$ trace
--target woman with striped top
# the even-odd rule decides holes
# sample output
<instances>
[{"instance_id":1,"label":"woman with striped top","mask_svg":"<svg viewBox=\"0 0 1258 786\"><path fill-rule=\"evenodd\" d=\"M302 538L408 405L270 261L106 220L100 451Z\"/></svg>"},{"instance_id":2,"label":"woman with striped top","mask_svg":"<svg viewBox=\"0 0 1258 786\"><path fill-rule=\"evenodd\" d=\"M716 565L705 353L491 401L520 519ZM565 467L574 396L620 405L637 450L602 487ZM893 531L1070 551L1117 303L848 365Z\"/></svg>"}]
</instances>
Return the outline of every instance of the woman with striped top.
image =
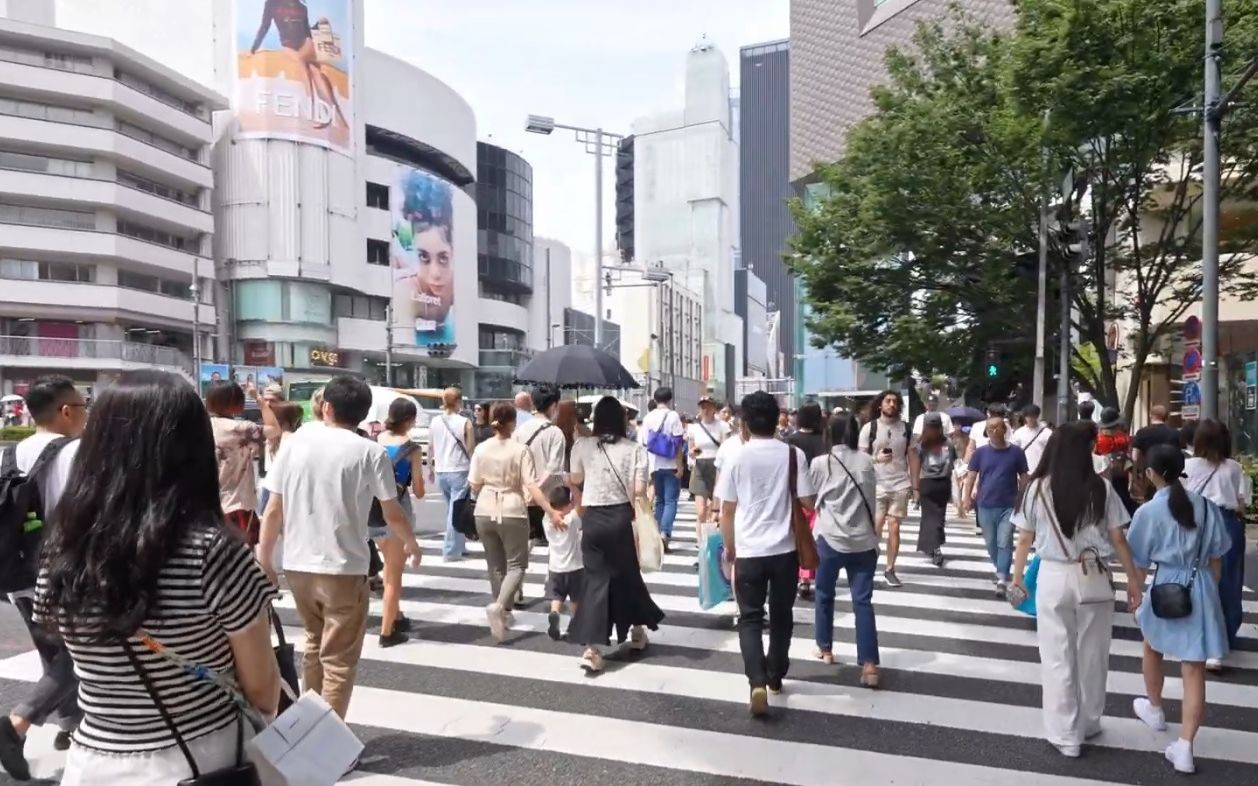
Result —
<instances>
[{"instance_id":1,"label":"woman with striped top","mask_svg":"<svg viewBox=\"0 0 1258 786\"><path fill-rule=\"evenodd\" d=\"M243 697L266 717L275 714L280 681L270 639L269 604L276 594L237 531L223 527L212 427L193 387L172 374L154 371L128 372L98 397L48 540L37 590L37 617L55 626L64 639L80 679L79 702L84 713L66 763L63 785L167 786L193 774L182 746L203 774L235 765L251 728L227 692L215 682L198 677L176 661L183 659L233 679Z\"/></svg>"}]
</instances>

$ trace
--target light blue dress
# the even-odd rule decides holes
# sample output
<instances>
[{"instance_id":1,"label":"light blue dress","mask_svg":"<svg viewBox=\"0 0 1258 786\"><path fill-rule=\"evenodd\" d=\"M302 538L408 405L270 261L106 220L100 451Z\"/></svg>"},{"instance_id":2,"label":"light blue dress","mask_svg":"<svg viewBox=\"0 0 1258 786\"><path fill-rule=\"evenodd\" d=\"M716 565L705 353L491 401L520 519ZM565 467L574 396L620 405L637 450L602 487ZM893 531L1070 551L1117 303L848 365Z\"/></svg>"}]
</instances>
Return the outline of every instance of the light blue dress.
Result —
<instances>
[{"instance_id":1,"label":"light blue dress","mask_svg":"<svg viewBox=\"0 0 1258 786\"><path fill-rule=\"evenodd\" d=\"M1195 662L1224 658L1230 650L1216 581L1209 567L1209 560L1221 557L1228 551L1230 540L1218 509L1196 493L1187 492L1193 505L1198 526L1190 530L1180 526L1170 512L1168 505L1169 489L1163 489L1136 511L1127 537L1135 563L1143 568L1160 565L1155 583L1177 582L1183 584L1188 581L1196 554L1201 553L1199 569L1191 590L1192 614L1182 619L1164 619L1154 615L1148 593L1135 615L1145 639L1153 649L1172 659Z\"/></svg>"}]
</instances>

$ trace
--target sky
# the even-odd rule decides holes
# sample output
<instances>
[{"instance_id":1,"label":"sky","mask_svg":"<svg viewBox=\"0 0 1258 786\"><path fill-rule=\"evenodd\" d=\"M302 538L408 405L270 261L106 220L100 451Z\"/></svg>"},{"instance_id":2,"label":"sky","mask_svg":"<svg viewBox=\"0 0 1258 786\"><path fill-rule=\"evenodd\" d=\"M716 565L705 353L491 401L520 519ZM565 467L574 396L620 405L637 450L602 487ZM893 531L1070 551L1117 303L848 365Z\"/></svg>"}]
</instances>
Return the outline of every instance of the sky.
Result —
<instances>
[{"instance_id":1,"label":"sky","mask_svg":"<svg viewBox=\"0 0 1258 786\"><path fill-rule=\"evenodd\" d=\"M558 122L628 134L634 119L682 104L686 53L705 34L731 61L731 84L737 86L738 47L789 36L789 0L442 0L366 0L365 44L415 64L452 87L468 101L476 114L478 138L519 153L534 167L534 234L559 239L578 253L594 251L594 160L566 131L543 137L523 131L529 113L555 117ZM604 246L614 245L614 160L604 159Z\"/></svg>"}]
</instances>

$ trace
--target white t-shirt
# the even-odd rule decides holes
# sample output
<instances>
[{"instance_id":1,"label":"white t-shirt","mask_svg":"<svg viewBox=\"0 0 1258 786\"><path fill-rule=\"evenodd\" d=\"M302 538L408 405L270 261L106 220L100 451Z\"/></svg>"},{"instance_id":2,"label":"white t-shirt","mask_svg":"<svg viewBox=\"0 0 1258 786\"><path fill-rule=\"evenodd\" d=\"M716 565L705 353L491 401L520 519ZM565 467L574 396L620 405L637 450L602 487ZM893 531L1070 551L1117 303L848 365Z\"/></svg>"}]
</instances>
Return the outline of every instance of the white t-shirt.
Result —
<instances>
[{"instance_id":1,"label":"white t-shirt","mask_svg":"<svg viewBox=\"0 0 1258 786\"><path fill-rule=\"evenodd\" d=\"M47 516L57 504L65 489L80 442L76 439L63 446L53 461L45 467L39 480L44 512ZM17 443L15 459L18 470L25 474L29 472L46 446L63 435L52 432L40 431Z\"/></svg>"},{"instance_id":2,"label":"white t-shirt","mask_svg":"<svg viewBox=\"0 0 1258 786\"><path fill-rule=\"evenodd\" d=\"M661 432L676 437L684 436L684 429L680 415L670 408L658 407L646 414L638 431L638 440L641 445L646 446L650 432ZM674 470L678 469L676 457L661 457L647 451L648 461L648 472L652 473L658 470Z\"/></svg>"},{"instance_id":3,"label":"white t-shirt","mask_svg":"<svg viewBox=\"0 0 1258 786\"><path fill-rule=\"evenodd\" d=\"M367 575L369 558L367 522L373 499L396 499L396 485L393 468L384 447L349 430L335 427L304 425L283 442L264 484L271 493L282 496L283 505L283 564L286 570L331 575Z\"/></svg>"},{"instance_id":4,"label":"white t-shirt","mask_svg":"<svg viewBox=\"0 0 1258 786\"><path fill-rule=\"evenodd\" d=\"M443 413L431 420L429 431L430 445L435 473L454 472L468 472L470 467L470 455L474 447L465 444L468 419L462 415Z\"/></svg>"},{"instance_id":5,"label":"white t-shirt","mask_svg":"<svg viewBox=\"0 0 1258 786\"><path fill-rule=\"evenodd\" d=\"M857 448L871 455L874 460L878 494L883 495L911 489L912 483L909 471L908 458L909 444L905 437L905 422L898 419L890 420L881 416L877 421L865 424L860 431ZM876 423L877 431L874 436L872 453L869 451L870 443L870 429ZM882 451L888 448L892 451L890 461L882 460Z\"/></svg>"},{"instance_id":6,"label":"white t-shirt","mask_svg":"<svg viewBox=\"0 0 1258 786\"><path fill-rule=\"evenodd\" d=\"M727 467L740 452L745 444L741 434L735 433L722 443L716 454L715 461L716 470L720 471L723 467Z\"/></svg>"},{"instance_id":7,"label":"white t-shirt","mask_svg":"<svg viewBox=\"0 0 1258 786\"><path fill-rule=\"evenodd\" d=\"M1039 465L1046 447L1052 435L1052 429L1045 425L1041 424L1035 429L1025 426L1020 427L1013 434L1010 443L1021 448L1025 455L1029 472L1034 473Z\"/></svg>"},{"instance_id":8,"label":"white t-shirt","mask_svg":"<svg viewBox=\"0 0 1258 786\"><path fill-rule=\"evenodd\" d=\"M932 414L939 415L945 437L951 436L953 432L953 424L950 416L943 412L938 411ZM925 417L926 413L922 413L915 418L912 429L912 434L919 437L923 434Z\"/></svg>"},{"instance_id":9,"label":"white t-shirt","mask_svg":"<svg viewBox=\"0 0 1258 786\"><path fill-rule=\"evenodd\" d=\"M1070 553L1064 553L1054 528L1058 525L1053 507L1053 496L1050 487L1045 480L1035 480L1028 485L1022 505L1016 510L1011 518L1012 524L1020 530L1029 530L1035 533L1035 551L1043 559L1058 562L1070 562L1076 560L1085 549L1094 548L1102 557L1109 558L1114 554L1108 531L1122 528L1130 522L1131 518L1114 488L1109 482L1105 482L1105 509L1099 512L1099 520L1076 531L1071 539L1062 538L1069 545Z\"/></svg>"},{"instance_id":10,"label":"white t-shirt","mask_svg":"<svg viewBox=\"0 0 1258 786\"><path fill-rule=\"evenodd\" d=\"M718 419L711 423L694 422L687 427L687 441L698 448L698 459L714 459L721 445L732 430L729 424Z\"/></svg>"},{"instance_id":11,"label":"white t-shirt","mask_svg":"<svg viewBox=\"0 0 1258 786\"><path fill-rule=\"evenodd\" d=\"M1244 497L1244 472L1240 464L1232 459L1225 460L1217 469L1204 458L1192 457L1185 462L1185 473L1188 477L1182 482L1185 488L1200 494L1220 506L1229 510L1236 511L1240 500Z\"/></svg>"},{"instance_id":12,"label":"white t-shirt","mask_svg":"<svg viewBox=\"0 0 1258 786\"><path fill-rule=\"evenodd\" d=\"M772 556L794 551L795 545L791 522L789 479L789 451L794 449L798 466L796 492L799 497L813 497L814 490L806 458L802 450L771 438L752 438L723 470L718 479L715 495L724 502L732 502L737 504L734 524L736 557L743 558Z\"/></svg>"},{"instance_id":13,"label":"white t-shirt","mask_svg":"<svg viewBox=\"0 0 1258 786\"><path fill-rule=\"evenodd\" d=\"M573 509L563 518L568 527L561 531L554 525L549 516L545 517L543 524L548 543L548 570L553 573L565 573L575 571L583 568L582 554L580 545L581 519Z\"/></svg>"}]
</instances>

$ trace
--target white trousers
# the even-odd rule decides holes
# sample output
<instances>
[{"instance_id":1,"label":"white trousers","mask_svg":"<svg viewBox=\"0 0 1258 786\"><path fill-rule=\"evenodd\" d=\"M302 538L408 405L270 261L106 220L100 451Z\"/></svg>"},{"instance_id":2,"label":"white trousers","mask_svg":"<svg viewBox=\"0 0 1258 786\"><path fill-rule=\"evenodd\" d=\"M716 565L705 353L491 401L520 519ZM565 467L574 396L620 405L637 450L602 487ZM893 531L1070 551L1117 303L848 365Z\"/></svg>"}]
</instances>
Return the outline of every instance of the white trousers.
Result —
<instances>
[{"instance_id":1,"label":"white trousers","mask_svg":"<svg viewBox=\"0 0 1258 786\"><path fill-rule=\"evenodd\" d=\"M1078 563L1066 563L1043 560L1040 565L1036 594L1037 630L1042 671L1043 717L1046 737L1053 745L1079 746L1085 738L1099 731L1101 718L1104 713L1114 610L1113 603L1082 604L1080 586L1084 576Z\"/></svg>"},{"instance_id":2,"label":"white trousers","mask_svg":"<svg viewBox=\"0 0 1258 786\"><path fill-rule=\"evenodd\" d=\"M191 771L180 749L176 746L146 753L128 754L108 754L80 747L76 744L70 749L61 782L62 786L172 786L180 780L191 777ZM197 738L188 742L188 746L202 774L233 765L236 761L237 725L233 723L223 729ZM253 735L253 731L246 722L244 739L246 743Z\"/></svg>"}]
</instances>

